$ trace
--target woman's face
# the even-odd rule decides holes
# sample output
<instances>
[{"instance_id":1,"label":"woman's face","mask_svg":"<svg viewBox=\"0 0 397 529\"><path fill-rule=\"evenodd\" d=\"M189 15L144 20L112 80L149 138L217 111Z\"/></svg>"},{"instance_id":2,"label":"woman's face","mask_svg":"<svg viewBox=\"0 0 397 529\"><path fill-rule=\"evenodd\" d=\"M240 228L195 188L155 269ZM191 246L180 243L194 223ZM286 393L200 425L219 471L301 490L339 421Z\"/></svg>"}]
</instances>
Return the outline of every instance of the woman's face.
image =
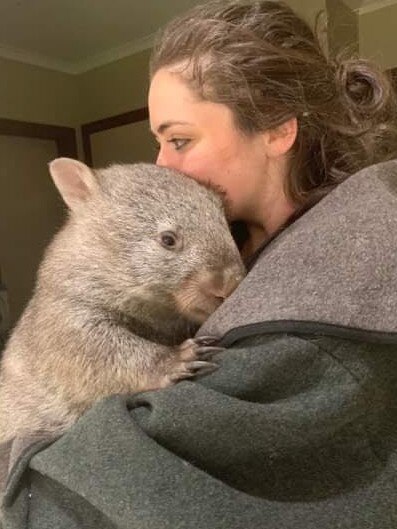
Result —
<instances>
[{"instance_id":1,"label":"woman's face","mask_svg":"<svg viewBox=\"0 0 397 529\"><path fill-rule=\"evenodd\" d=\"M156 164L179 170L199 181L208 182L224 191L228 199L232 220L255 221L261 202L260 196L266 183L267 155L266 157L262 133L249 136L243 134L237 129L230 109L224 105L198 99L178 74L166 69L161 69L154 75L149 92L149 108L151 129L157 140L160 148Z\"/></svg>"}]
</instances>

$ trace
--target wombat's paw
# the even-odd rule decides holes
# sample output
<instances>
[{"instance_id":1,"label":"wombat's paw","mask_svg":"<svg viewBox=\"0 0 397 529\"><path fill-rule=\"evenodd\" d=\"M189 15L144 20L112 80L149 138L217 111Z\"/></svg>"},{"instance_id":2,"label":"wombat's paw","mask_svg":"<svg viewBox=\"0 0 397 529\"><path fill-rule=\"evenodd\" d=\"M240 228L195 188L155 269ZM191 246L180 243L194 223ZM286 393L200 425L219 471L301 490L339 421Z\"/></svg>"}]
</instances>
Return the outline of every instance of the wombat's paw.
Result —
<instances>
[{"instance_id":1,"label":"wombat's paw","mask_svg":"<svg viewBox=\"0 0 397 529\"><path fill-rule=\"evenodd\" d=\"M174 358L175 362L170 367L170 371L167 376L170 382L174 383L180 380L194 377L210 373L218 368L218 364L209 361L214 354L224 351L224 348L212 345L218 340L216 337L204 336L203 337L193 338L186 340L178 347Z\"/></svg>"},{"instance_id":2,"label":"wombat's paw","mask_svg":"<svg viewBox=\"0 0 397 529\"><path fill-rule=\"evenodd\" d=\"M219 347L215 345L218 340L218 337L208 336L203 336L195 338L190 338L184 341L177 349L177 356L182 360L188 361L199 360L206 360L211 359L213 355L224 351L224 347Z\"/></svg>"}]
</instances>

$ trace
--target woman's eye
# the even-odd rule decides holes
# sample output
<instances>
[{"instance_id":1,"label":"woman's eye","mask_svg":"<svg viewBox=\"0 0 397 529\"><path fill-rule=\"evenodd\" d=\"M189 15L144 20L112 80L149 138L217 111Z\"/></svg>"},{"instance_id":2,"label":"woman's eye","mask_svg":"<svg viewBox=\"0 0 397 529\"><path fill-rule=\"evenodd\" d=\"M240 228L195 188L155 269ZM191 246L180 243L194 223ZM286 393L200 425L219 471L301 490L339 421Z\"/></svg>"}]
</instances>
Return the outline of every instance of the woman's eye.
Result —
<instances>
[{"instance_id":1,"label":"woman's eye","mask_svg":"<svg viewBox=\"0 0 397 529\"><path fill-rule=\"evenodd\" d=\"M171 143L177 151L181 149L186 146L189 142L191 140L187 139L174 138L170 140L168 140L168 143Z\"/></svg>"}]
</instances>

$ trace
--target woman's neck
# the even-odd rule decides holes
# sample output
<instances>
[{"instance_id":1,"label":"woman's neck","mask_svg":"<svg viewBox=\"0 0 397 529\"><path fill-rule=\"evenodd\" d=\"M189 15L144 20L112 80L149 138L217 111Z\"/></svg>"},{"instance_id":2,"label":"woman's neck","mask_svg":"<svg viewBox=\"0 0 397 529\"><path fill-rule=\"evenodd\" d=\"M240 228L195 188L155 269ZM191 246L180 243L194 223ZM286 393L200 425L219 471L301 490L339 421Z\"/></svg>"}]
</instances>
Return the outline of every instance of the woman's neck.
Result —
<instances>
[{"instance_id":1,"label":"woman's neck","mask_svg":"<svg viewBox=\"0 0 397 529\"><path fill-rule=\"evenodd\" d=\"M266 240L267 236L266 232L262 226L250 224L251 225L247 225L248 237L241 248L240 252L243 260L248 260L262 244Z\"/></svg>"},{"instance_id":2,"label":"woman's neck","mask_svg":"<svg viewBox=\"0 0 397 529\"><path fill-rule=\"evenodd\" d=\"M294 215L298 208L285 198L285 200L279 201L276 208L274 203L273 207L267 209L267 215L265 215L261 222L247 222L246 227L247 225L248 236L241 250L241 254L243 258L249 258L266 240L270 238L287 223L289 218Z\"/></svg>"}]
</instances>

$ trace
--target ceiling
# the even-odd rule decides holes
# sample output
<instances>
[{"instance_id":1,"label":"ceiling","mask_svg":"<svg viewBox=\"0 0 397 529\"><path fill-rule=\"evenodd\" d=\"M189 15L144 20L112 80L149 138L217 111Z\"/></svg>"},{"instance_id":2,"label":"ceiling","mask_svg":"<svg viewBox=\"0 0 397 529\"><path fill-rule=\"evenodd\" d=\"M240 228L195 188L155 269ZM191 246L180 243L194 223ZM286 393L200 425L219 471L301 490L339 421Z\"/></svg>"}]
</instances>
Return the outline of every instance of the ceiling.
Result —
<instances>
[{"instance_id":1,"label":"ceiling","mask_svg":"<svg viewBox=\"0 0 397 529\"><path fill-rule=\"evenodd\" d=\"M0 0L0 56L71 73L78 73L149 47L153 39L154 32L173 16L200 2L195 0L38 0Z\"/></svg>"},{"instance_id":2,"label":"ceiling","mask_svg":"<svg viewBox=\"0 0 397 529\"><path fill-rule=\"evenodd\" d=\"M351 9L361 14L370 12L385 7L396 4L396 0L344 0L344 3Z\"/></svg>"},{"instance_id":3,"label":"ceiling","mask_svg":"<svg viewBox=\"0 0 397 529\"><path fill-rule=\"evenodd\" d=\"M0 0L0 56L11 59L73 74L81 73L151 47L153 41L154 33L172 17L203 0ZM395 30L396 10L392 11L393 5L397 8L397 0L339 0L358 15L360 19L367 15L367 25L371 28L372 15L385 12L384 20L378 20L376 33L371 30L364 40L372 47L372 40L387 39L385 46L395 62L397 30ZM318 13L325 10L326 0L286 0L288 4L310 22L314 21ZM392 27L386 30L392 21Z\"/></svg>"}]
</instances>

